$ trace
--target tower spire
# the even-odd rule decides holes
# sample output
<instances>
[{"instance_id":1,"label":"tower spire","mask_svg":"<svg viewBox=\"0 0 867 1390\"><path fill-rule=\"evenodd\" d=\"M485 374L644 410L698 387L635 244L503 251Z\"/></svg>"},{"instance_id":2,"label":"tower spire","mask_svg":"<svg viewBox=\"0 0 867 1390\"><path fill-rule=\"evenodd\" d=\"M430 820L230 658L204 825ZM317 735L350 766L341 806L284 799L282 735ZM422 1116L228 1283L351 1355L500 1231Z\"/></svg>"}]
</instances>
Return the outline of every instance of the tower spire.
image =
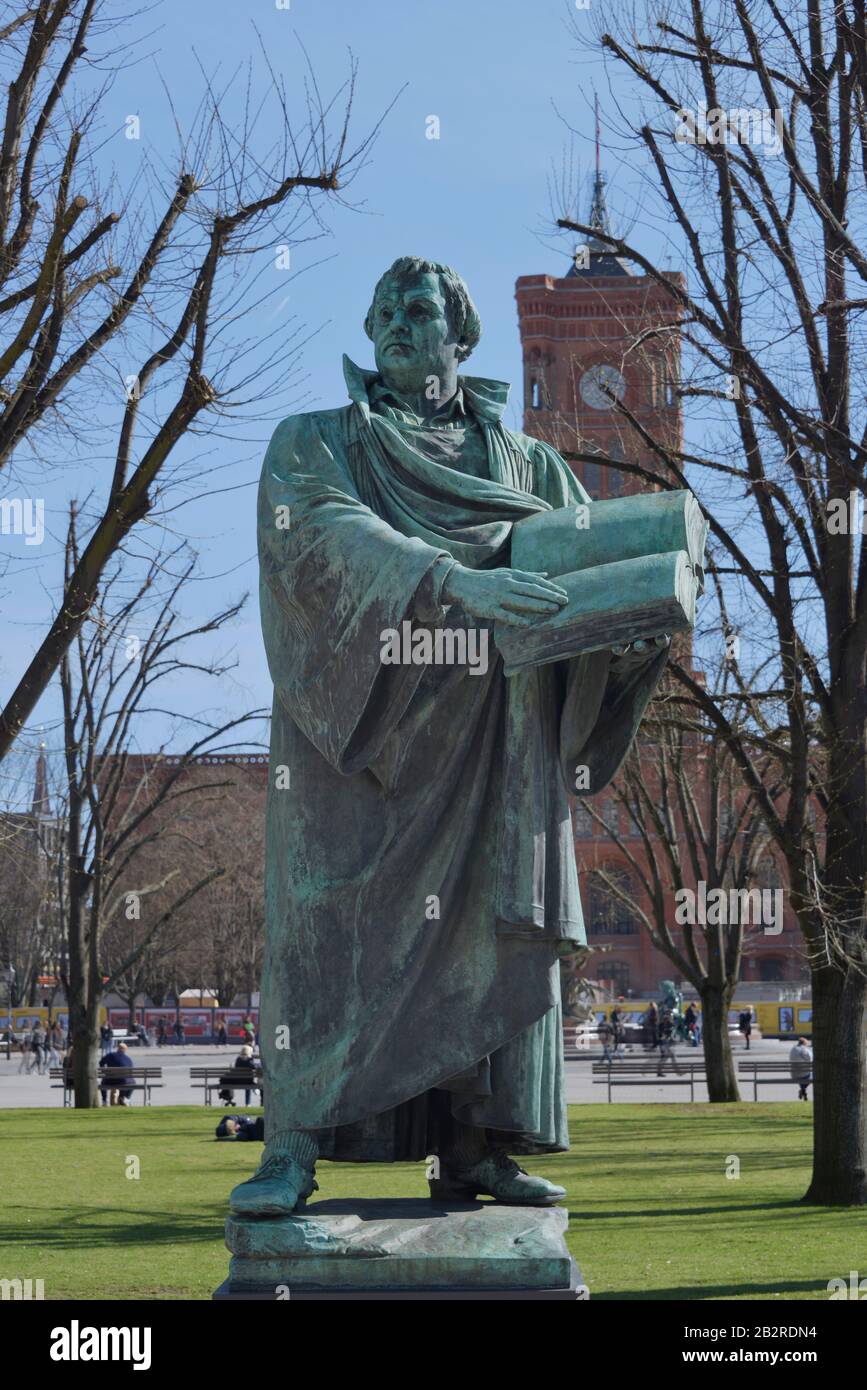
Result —
<instances>
[{"instance_id":1,"label":"tower spire","mask_svg":"<svg viewBox=\"0 0 867 1390\"><path fill-rule=\"evenodd\" d=\"M598 94L594 93L595 119L595 175L589 224L597 232L610 233L609 219L605 197L605 177L601 169L601 147L599 105ZM603 251L607 249L606 244L594 237L590 244L591 251Z\"/></svg>"},{"instance_id":2,"label":"tower spire","mask_svg":"<svg viewBox=\"0 0 867 1390\"><path fill-rule=\"evenodd\" d=\"M575 248L573 264L568 271L565 278L590 278L601 275L608 276L631 275L635 273L625 259L616 255L608 242L602 240L600 234L612 235L605 193L606 178L602 169L600 108L598 94L594 92L595 138L595 170L589 219L587 224L593 232L584 244Z\"/></svg>"}]
</instances>

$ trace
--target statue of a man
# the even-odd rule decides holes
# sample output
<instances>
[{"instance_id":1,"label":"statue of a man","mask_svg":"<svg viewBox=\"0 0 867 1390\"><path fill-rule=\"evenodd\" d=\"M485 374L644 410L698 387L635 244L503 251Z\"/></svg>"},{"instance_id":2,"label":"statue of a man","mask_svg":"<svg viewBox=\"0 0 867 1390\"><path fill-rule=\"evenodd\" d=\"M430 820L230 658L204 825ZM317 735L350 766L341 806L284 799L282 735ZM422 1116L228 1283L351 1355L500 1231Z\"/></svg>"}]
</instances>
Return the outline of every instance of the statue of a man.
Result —
<instances>
[{"instance_id":1,"label":"statue of a man","mask_svg":"<svg viewBox=\"0 0 867 1390\"><path fill-rule=\"evenodd\" d=\"M267 814L267 942L260 1022L267 1142L259 1171L231 1194L235 1213L267 1217L289 1214L313 1192L316 1157L360 1162L429 1159L431 1196L548 1205L564 1197L564 1189L519 1167L512 1156L567 1150L558 960L585 943L568 799L580 766L582 789L597 792L617 772L665 663L665 651L616 657L608 651L530 668L507 679L490 635L495 621L526 626L559 609L567 597L555 581L509 568L512 523L535 513L591 500L554 449L501 424L508 386L458 373L480 337L480 321L463 280L445 265L405 256L378 282L364 326L375 347L376 372L344 362L350 405L286 418L276 430L263 465L258 517L263 632L275 689ZM414 648L418 633L462 635L467 646ZM413 657L430 650L486 653L474 663ZM394 634L404 635L403 657L395 658Z\"/></svg>"}]
</instances>

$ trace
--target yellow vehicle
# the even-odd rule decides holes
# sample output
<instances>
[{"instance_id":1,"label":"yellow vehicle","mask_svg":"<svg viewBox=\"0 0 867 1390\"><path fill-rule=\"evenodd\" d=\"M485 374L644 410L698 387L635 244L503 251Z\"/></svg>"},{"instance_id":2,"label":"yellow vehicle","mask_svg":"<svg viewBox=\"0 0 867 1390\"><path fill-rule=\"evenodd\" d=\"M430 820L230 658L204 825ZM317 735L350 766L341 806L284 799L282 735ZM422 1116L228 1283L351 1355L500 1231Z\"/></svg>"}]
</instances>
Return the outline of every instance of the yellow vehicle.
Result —
<instances>
[{"instance_id":1,"label":"yellow vehicle","mask_svg":"<svg viewBox=\"0 0 867 1390\"><path fill-rule=\"evenodd\" d=\"M763 1037L794 1038L801 1036L812 1036L812 1003L810 998L800 1000L759 1002L752 1005L757 1027Z\"/></svg>"},{"instance_id":2,"label":"yellow vehicle","mask_svg":"<svg viewBox=\"0 0 867 1390\"><path fill-rule=\"evenodd\" d=\"M48 1025L49 1019L59 1021L64 1031L68 1030L68 1011L65 1005L57 1006L50 1010L46 1007L30 1006L15 1006L11 1009L12 1031L15 1039L19 1040L38 1023L44 1028ZM5 1042L5 1034L9 1024L9 1009L0 1007L0 1034ZM105 1024L107 1017L107 1010L101 1006L99 1013L99 1025Z\"/></svg>"},{"instance_id":3,"label":"yellow vehicle","mask_svg":"<svg viewBox=\"0 0 867 1390\"><path fill-rule=\"evenodd\" d=\"M729 1031L737 1031L740 1013L749 1007L752 1011L754 1028L764 1037L779 1038L796 1038L800 1036L812 1036L812 1003L810 998L798 1000L766 1001L739 1000L729 1011ZM613 1009L617 1006L628 1024L640 1025L650 1001L630 999L606 1005L595 1010L597 1021L601 1021L603 1014L609 1018ZM701 1001L693 1001L697 1010L701 1013Z\"/></svg>"}]
</instances>

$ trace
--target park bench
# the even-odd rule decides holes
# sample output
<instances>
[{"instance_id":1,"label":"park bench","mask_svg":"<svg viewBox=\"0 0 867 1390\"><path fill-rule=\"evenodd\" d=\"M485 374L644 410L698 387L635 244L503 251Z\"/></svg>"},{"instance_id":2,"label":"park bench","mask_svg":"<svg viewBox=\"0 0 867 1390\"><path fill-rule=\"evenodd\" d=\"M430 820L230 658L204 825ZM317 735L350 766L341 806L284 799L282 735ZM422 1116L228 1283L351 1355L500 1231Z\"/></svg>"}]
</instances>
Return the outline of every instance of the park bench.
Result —
<instances>
[{"instance_id":1,"label":"park bench","mask_svg":"<svg viewBox=\"0 0 867 1390\"><path fill-rule=\"evenodd\" d=\"M212 1092L224 1089L262 1090L262 1068L257 1064L254 1071L240 1070L225 1066L221 1067L206 1066L190 1067L190 1077L194 1089L203 1089L205 1105L212 1105Z\"/></svg>"},{"instance_id":2,"label":"park bench","mask_svg":"<svg viewBox=\"0 0 867 1390\"><path fill-rule=\"evenodd\" d=\"M751 1061L741 1060L738 1064L739 1075L752 1080L754 1092L754 1101L758 1101L758 1086L764 1084L779 1084L786 1082L793 1085L790 1069L787 1060L777 1060Z\"/></svg>"},{"instance_id":3,"label":"park bench","mask_svg":"<svg viewBox=\"0 0 867 1390\"><path fill-rule=\"evenodd\" d=\"M132 1068L116 1067L102 1069L97 1072L97 1083L101 1089L104 1085L107 1090L115 1089L124 1084L135 1083L131 1099L138 1093L142 1095L144 1105L151 1105L151 1090L163 1087L162 1067L146 1066L137 1066ZM71 1074L62 1066L51 1066L50 1071L51 1089L62 1089L64 1106L70 1105L73 1097L73 1090L68 1078Z\"/></svg>"},{"instance_id":4,"label":"park bench","mask_svg":"<svg viewBox=\"0 0 867 1390\"><path fill-rule=\"evenodd\" d=\"M593 1062L591 1069L595 1084L606 1084L608 1088L608 1103L612 1101L612 1087L617 1086L630 1086L654 1084L690 1086L690 1100L695 1101L694 1091L695 1081L705 1081L705 1062L685 1062L680 1059L665 1058L665 1065L673 1064L676 1069L674 1073L667 1071L659 1077L659 1057L640 1060L618 1061L609 1062L604 1060Z\"/></svg>"}]
</instances>

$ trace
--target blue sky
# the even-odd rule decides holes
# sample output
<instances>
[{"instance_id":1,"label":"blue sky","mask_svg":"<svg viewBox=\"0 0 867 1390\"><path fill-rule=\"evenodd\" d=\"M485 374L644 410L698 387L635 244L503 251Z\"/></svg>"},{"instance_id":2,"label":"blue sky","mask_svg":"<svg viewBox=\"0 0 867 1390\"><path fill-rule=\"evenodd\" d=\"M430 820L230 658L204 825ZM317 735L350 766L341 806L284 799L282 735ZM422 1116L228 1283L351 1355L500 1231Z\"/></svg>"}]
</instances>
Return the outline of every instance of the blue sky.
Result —
<instances>
[{"instance_id":1,"label":"blue sky","mask_svg":"<svg viewBox=\"0 0 867 1390\"><path fill-rule=\"evenodd\" d=\"M397 95L366 165L348 192L355 209L333 207L325 214L331 236L293 252L293 277L281 313L314 334L303 352L305 408L341 405L346 400L339 361L344 351L369 366L372 352L361 326L375 280L398 254L418 254L452 263L466 277L483 320L483 337L468 369L515 383L506 424L521 426L520 354L514 296L517 275L564 272L571 240L552 234L551 182L571 141L582 214L586 211L593 160L593 88L599 89L611 211L648 253L673 266L645 205L648 194L608 134L618 101L629 101L621 76L578 50L566 26L570 13L590 25L590 13L571 10L567 0L367 0L292 0L288 11L271 0L188 0L159 6L138 26L151 37L107 97L102 116L108 138L101 158L128 179L141 155L170 158L173 126L161 82L169 88L181 123L189 119L202 86L195 61L223 81L257 46L256 29L291 92L297 92L303 72L302 41L324 92L332 92L346 75L350 49L360 66L352 132L360 139ZM210 457L221 487L235 488L174 514L174 526L194 538L207 579L190 594L188 612L199 615L249 588L249 606L221 647L237 651L239 671L217 688L202 689L193 678L176 684L172 699L177 709L211 707L231 714L270 702L270 685L258 633L254 520L255 483L270 424L263 421L255 431L220 441ZM58 570L58 544L67 497L105 487L104 469L63 473L48 495L49 529L55 538L28 555L12 592L10 638L0 662L0 690L8 691L49 616ZM26 739L31 747L41 722L50 730L57 703L53 695L44 700ZM141 116L141 142L125 141L121 130L129 112ZM271 306L260 315L263 334L281 325ZM426 139L426 119L439 117L440 139ZM151 730L145 723L138 735L146 747ZM286 414L297 393L287 390Z\"/></svg>"}]
</instances>

